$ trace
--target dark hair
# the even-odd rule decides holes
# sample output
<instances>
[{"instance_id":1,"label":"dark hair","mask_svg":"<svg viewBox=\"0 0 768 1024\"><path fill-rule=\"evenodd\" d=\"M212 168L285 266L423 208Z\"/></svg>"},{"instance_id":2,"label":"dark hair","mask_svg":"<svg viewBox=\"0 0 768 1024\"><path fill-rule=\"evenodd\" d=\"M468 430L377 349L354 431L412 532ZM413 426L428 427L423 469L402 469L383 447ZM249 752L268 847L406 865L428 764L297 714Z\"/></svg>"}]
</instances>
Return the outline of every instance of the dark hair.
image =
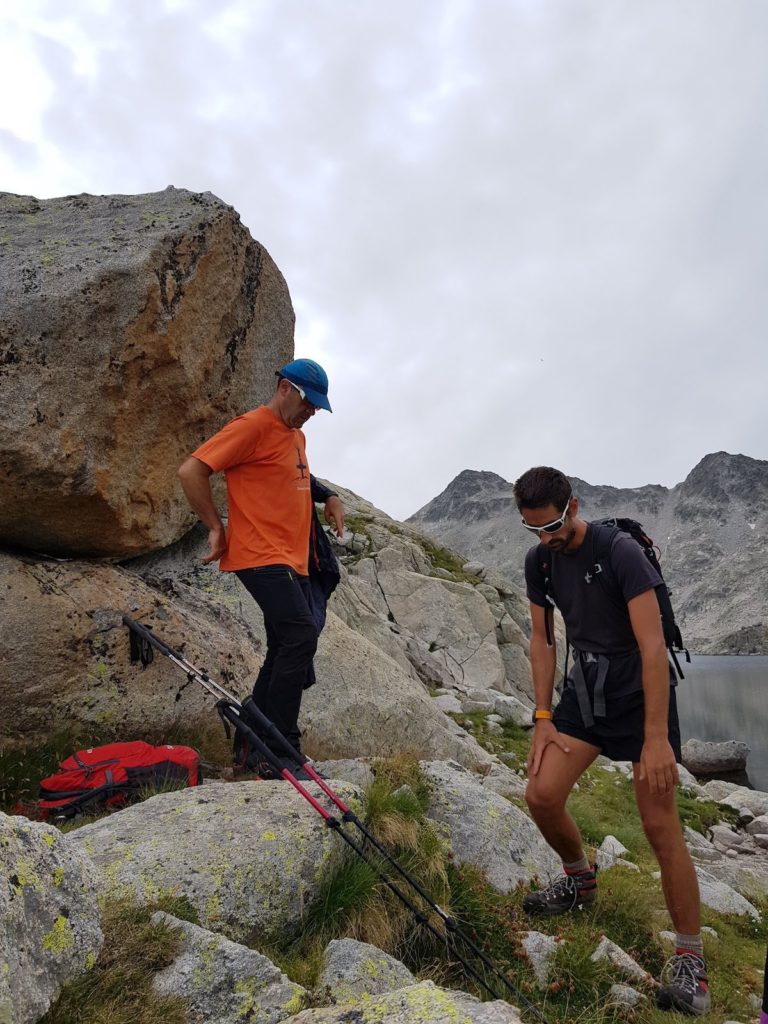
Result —
<instances>
[{"instance_id":1,"label":"dark hair","mask_svg":"<svg viewBox=\"0 0 768 1024\"><path fill-rule=\"evenodd\" d=\"M559 511L566 505L572 493L571 483L561 471L551 467L540 466L532 468L520 476L513 486L513 491L518 510L523 508L534 509L544 508L551 504Z\"/></svg>"}]
</instances>

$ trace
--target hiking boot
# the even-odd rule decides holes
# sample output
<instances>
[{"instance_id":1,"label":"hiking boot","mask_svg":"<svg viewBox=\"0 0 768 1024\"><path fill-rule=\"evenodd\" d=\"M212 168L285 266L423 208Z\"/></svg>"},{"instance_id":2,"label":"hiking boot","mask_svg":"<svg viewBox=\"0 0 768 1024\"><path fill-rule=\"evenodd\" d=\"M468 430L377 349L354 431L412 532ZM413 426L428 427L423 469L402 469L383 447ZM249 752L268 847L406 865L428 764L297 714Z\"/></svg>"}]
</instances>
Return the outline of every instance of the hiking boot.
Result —
<instances>
[{"instance_id":1,"label":"hiking boot","mask_svg":"<svg viewBox=\"0 0 768 1024\"><path fill-rule=\"evenodd\" d=\"M523 911L530 916L554 916L580 909L593 902L596 896L596 867L573 874L565 874L559 877L545 889L528 894L523 901Z\"/></svg>"},{"instance_id":2,"label":"hiking boot","mask_svg":"<svg viewBox=\"0 0 768 1024\"><path fill-rule=\"evenodd\" d=\"M657 1003L660 1008L667 1010L673 1010L691 1015L702 1015L710 1009L710 994L708 989L706 967L703 957L691 952L683 952L675 955L667 962L662 973L662 985L657 994Z\"/></svg>"}]
</instances>

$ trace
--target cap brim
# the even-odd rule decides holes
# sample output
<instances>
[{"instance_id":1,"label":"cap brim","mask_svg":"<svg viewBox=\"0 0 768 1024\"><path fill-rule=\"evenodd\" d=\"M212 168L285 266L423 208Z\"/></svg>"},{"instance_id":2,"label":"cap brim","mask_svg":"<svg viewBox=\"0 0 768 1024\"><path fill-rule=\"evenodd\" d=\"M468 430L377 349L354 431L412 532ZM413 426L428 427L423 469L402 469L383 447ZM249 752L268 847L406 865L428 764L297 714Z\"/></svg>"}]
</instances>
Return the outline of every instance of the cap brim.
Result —
<instances>
[{"instance_id":1,"label":"cap brim","mask_svg":"<svg viewBox=\"0 0 768 1024\"><path fill-rule=\"evenodd\" d=\"M321 394L321 393L303 386L307 400L313 404L316 408L332 412L332 408L326 395Z\"/></svg>"}]
</instances>

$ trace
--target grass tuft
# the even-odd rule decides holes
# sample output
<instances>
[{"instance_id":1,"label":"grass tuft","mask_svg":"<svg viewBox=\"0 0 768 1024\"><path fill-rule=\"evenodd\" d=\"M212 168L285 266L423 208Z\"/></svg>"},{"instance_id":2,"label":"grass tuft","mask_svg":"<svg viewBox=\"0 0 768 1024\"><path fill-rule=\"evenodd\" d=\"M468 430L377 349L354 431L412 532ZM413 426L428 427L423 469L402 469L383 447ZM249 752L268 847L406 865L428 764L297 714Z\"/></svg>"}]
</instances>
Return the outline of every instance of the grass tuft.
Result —
<instances>
[{"instance_id":1,"label":"grass tuft","mask_svg":"<svg viewBox=\"0 0 768 1024\"><path fill-rule=\"evenodd\" d=\"M188 920L196 916L186 901L168 898L148 907L139 907L127 901L107 903L103 909L102 923L104 942L100 957L93 968L65 986L57 1002L42 1019L40 1024L187 1024L187 1015L184 1001L176 997L156 996L152 990L152 981L155 975L171 963L177 954L182 939L177 932L163 924L152 925L149 918L157 910L163 910Z\"/></svg>"}]
</instances>

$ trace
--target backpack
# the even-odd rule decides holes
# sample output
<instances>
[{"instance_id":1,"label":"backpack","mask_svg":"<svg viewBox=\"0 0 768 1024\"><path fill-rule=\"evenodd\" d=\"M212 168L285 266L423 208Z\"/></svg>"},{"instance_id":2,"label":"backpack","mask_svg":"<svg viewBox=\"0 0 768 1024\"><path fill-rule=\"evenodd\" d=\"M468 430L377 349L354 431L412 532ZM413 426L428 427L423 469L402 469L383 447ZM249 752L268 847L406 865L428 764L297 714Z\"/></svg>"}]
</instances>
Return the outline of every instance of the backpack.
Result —
<instances>
[{"instance_id":1,"label":"backpack","mask_svg":"<svg viewBox=\"0 0 768 1024\"><path fill-rule=\"evenodd\" d=\"M80 813L118 807L141 798L142 791L169 785L196 786L202 782L199 753L190 747L174 745L153 746L143 741L114 743L78 751L63 761L54 775L40 781L39 809L43 818L71 818Z\"/></svg>"},{"instance_id":2,"label":"backpack","mask_svg":"<svg viewBox=\"0 0 768 1024\"><path fill-rule=\"evenodd\" d=\"M611 545L617 530L627 534L635 540L663 581L656 588L665 642L678 679L683 680L684 676L677 655L684 654L687 662L691 662L690 653L684 646L680 630L675 618L669 590L664 579L659 560L658 550L639 522L629 518L612 517L591 521L592 525L599 528L594 544L594 575L616 606L625 608L626 604L617 588L607 581L604 566L610 566ZM552 593L551 562L546 548L540 544L537 550L538 566L544 581L545 596L549 606L545 613L545 625L548 645L552 643L551 625L555 603ZM566 669L567 673L568 649L566 649Z\"/></svg>"}]
</instances>

